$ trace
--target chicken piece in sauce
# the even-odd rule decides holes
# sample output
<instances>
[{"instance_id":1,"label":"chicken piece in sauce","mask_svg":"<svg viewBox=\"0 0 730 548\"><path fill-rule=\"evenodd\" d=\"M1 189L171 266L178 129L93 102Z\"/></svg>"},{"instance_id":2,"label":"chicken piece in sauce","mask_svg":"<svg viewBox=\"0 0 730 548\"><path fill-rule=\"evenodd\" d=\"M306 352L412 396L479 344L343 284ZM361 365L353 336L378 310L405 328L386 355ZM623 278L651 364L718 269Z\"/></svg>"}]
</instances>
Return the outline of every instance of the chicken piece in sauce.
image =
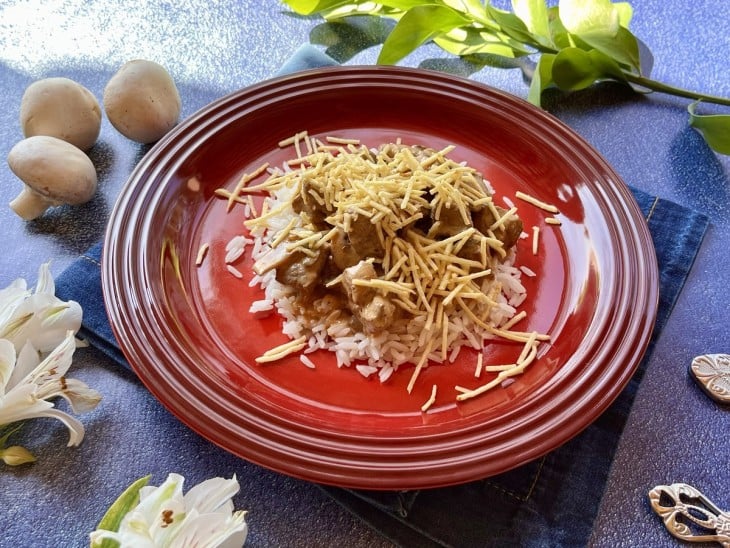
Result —
<instances>
[{"instance_id":1,"label":"chicken piece in sauce","mask_svg":"<svg viewBox=\"0 0 730 548\"><path fill-rule=\"evenodd\" d=\"M283 254L280 261L273 266L276 268L276 278L278 282L306 292L315 288L317 284L320 280L321 274L327 263L329 255L329 251L326 246L322 246L311 255L306 254L300 250L295 250L290 253Z\"/></svg>"},{"instance_id":2,"label":"chicken piece in sauce","mask_svg":"<svg viewBox=\"0 0 730 548\"><path fill-rule=\"evenodd\" d=\"M334 233L331 239L331 248L332 260L335 266L340 272L350 267L355 265L362 259L352 244L346 232L342 228L337 228Z\"/></svg>"},{"instance_id":3,"label":"chicken piece in sauce","mask_svg":"<svg viewBox=\"0 0 730 548\"><path fill-rule=\"evenodd\" d=\"M356 280L371 280L378 277L372 262L362 261L357 264L345 269L342 274L342 288L347 298L349 308L354 317L358 319L366 333L376 333L381 332L389 327L396 317L398 309L390 300L371 287L356 284Z\"/></svg>"},{"instance_id":4,"label":"chicken piece in sauce","mask_svg":"<svg viewBox=\"0 0 730 548\"><path fill-rule=\"evenodd\" d=\"M523 230L523 223L517 216L511 216L499 227L494 231L495 237L502 241L505 250L512 248L518 241ZM474 223L474 227L485 235L497 220L492 210L486 206L480 209L472 212L472 218ZM496 205L494 207L497 211L500 217L508 211Z\"/></svg>"},{"instance_id":5,"label":"chicken piece in sauce","mask_svg":"<svg viewBox=\"0 0 730 548\"><path fill-rule=\"evenodd\" d=\"M301 214L305 214L312 226L318 230L328 229L332 227L326 221L327 216L331 213L327 207L324 197L319 192L315 185L308 179L304 179L299 193L293 201L292 206L295 212Z\"/></svg>"},{"instance_id":6,"label":"chicken piece in sauce","mask_svg":"<svg viewBox=\"0 0 730 548\"><path fill-rule=\"evenodd\" d=\"M347 233L347 237L352 247L361 259L374 258L381 259L384 255L385 251L382 243L378 235L376 226L371 222L370 218L363 215L353 215L351 219L349 230Z\"/></svg>"}]
</instances>

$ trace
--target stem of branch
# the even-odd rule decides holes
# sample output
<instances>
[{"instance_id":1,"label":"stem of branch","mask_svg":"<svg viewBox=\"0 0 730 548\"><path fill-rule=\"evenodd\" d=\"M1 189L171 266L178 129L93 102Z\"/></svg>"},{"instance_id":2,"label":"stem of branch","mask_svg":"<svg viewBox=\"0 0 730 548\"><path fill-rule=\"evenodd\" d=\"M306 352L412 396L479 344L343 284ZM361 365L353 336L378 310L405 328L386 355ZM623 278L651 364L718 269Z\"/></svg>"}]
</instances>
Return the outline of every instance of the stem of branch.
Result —
<instances>
[{"instance_id":1,"label":"stem of branch","mask_svg":"<svg viewBox=\"0 0 730 548\"><path fill-rule=\"evenodd\" d=\"M662 83L648 78L642 77L632 73L624 72L623 74L627 81L651 90L658 92L696 100L701 100L709 103L730 106L730 98L726 98L692 91Z\"/></svg>"}]
</instances>

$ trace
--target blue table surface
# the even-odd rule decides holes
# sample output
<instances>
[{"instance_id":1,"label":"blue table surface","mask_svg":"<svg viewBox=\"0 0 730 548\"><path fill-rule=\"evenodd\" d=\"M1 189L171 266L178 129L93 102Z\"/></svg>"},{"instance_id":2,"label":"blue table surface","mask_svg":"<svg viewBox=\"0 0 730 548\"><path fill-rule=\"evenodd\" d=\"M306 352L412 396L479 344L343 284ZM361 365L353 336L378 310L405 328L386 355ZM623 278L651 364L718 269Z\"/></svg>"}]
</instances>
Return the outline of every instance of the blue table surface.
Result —
<instances>
[{"instance_id":1,"label":"blue table surface","mask_svg":"<svg viewBox=\"0 0 730 548\"><path fill-rule=\"evenodd\" d=\"M672 546L677 545L647 508L646 493L655 485L682 482L693 484L722 507L730 510L730 411L712 402L688 377L688 365L696 354L730 352L728 339L730 270L727 250L730 243L730 157L714 154L687 122L686 101L662 95L637 96L611 84L570 97L552 95L548 109L592 144L630 185L706 213L712 224L686 285L652 357L620 443L591 540L593 546ZM185 117L220 96L272 76L297 47L306 42L317 21L291 15L279 1L240 0L160 2L59 0L55 2L4 0L0 5L0 152L2 158L22 136L17 116L23 91L35 79L62 75L80 81L100 99L105 84L121 64L133 58L147 58L165 65L179 84ZM104 467L128 468L134 478L145 474L145 459L153 459L155 451L135 446L133 430L117 406L106 405L96 410L86 439L80 448L65 448L65 432L59 422L47 422L31 431L47 436L56 448L23 472L0 470L0 547L4 538L28 539L28 546L82 545L104 509L80 505L90 487L84 479L95 465L103 486ZM50 259L55 276L103 235L116 195L146 148L123 138L104 118L101 138L90 154L100 172L99 195L72 214L62 207L33 222L23 222L6 206L0 207L0 288L20 276L34 282L39 264ZM634 0L633 32L654 52L654 77L663 82L730 97L730 78L728 74L730 3L725 0ZM252 525L252 544L264 546L293 544L294 531L307 531L311 546L388 546L385 541L313 487L272 473L270 493L261 494ZM118 375L118 394L105 394L106 399L132 406L145 396L132 376L120 374L104 356L92 349L78 354L73 375L93 385L97 380ZM485 69L469 77L524 97L528 91L519 70ZM0 201L7 205L21 187L4 162L0 169ZM415 66L446 55L431 46L404 59L402 65ZM375 63L377 47L358 52L347 64ZM43 511L44 521L23 518ZM129 443L116 443L122 432Z\"/></svg>"}]
</instances>

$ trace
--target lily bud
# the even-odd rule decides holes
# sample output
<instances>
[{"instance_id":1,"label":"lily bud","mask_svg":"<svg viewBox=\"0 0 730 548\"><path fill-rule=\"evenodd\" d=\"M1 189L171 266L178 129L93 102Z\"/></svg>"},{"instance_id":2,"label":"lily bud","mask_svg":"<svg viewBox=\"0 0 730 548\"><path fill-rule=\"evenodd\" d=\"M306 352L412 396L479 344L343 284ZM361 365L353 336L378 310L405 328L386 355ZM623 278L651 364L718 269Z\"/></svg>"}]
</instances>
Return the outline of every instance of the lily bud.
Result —
<instances>
[{"instance_id":1,"label":"lily bud","mask_svg":"<svg viewBox=\"0 0 730 548\"><path fill-rule=\"evenodd\" d=\"M24 447L19 446L12 446L4 449L0 449L0 456L6 465L15 466L33 462L37 459Z\"/></svg>"}]
</instances>

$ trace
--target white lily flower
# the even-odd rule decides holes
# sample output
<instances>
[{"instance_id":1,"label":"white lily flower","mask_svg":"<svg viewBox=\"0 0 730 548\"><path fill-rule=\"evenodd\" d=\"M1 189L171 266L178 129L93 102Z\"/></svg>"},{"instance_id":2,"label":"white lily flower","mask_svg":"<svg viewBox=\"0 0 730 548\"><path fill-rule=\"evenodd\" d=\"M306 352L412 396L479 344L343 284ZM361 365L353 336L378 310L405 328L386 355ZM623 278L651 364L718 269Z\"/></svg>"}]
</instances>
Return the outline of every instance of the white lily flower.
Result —
<instances>
[{"instance_id":1,"label":"white lily flower","mask_svg":"<svg viewBox=\"0 0 730 548\"><path fill-rule=\"evenodd\" d=\"M139 491L139 503L121 518L117 532L99 528L90 534L91 547L96 547L106 538L120 543L120 548L240 548L245 542L248 530L245 520L246 511L235 511L231 499L240 489L237 479L212 478L195 486L183 495L182 489L185 478L178 474L169 474L165 482L158 487L144 486Z\"/></svg>"},{"instance_id":2,"label":"white lily flower","mask_svg":"<svg viewBox=\"0 0 730 548\"><path fill-rule=\"evenodd\" d=\"M14 281L7 288L0 290L0 338L10 340L18 352L29 342L40 352L49 352L58 346L69 331L77 332L81 326L82 312L80 305L74 301L65 302L55 296L55 285L47 262L39 267L38 282L34 291L29 290L25 280L21 278Z\"/></svg>"},{"instance_id":3,"label":"white lily flower","mask_svg":"<svg viewBox=\"0 0 730 548\"><path fill-rule=\"evenodd\" d=\"M80 305L74 301L64 302L55 296L55 286L47 263L39 268L39 280L34 292L28 289L25 280L18 279L0 291L0 426L38 417L50 417L58 419L66 425L70 433L69 446L79 445L84 437L84 427L79 421L67 413L56 409L50 400L59 396L67 400L76 414L94 408L101 399L100 395L81 381L64 377L72 362L72 356L78 344L75 335L81 324L82 313Z\"/></svg>"},{"instance_id":4,"label":"white lily flower","mask_svg":"<svg viewBox=\"0 0 730 548\"><path fill-rule=\"evenodd\" d=\"M60 396L67 400L75 413L87 411L94 408L101 399L99 394L84 383L75 379L68 379L64 376L70 367L76 344L73 331L68 331L64 340L44 359L38 363L38 354L28 341L16 359L14 344L6 339L0 339L0 426L32 418L47 417L56 418L66 425L70 432L69 447L80 444L84 436L84 427L78 420L66 413L54 408L54 404L47 400Z\"/></svg>"}]
</instances>

